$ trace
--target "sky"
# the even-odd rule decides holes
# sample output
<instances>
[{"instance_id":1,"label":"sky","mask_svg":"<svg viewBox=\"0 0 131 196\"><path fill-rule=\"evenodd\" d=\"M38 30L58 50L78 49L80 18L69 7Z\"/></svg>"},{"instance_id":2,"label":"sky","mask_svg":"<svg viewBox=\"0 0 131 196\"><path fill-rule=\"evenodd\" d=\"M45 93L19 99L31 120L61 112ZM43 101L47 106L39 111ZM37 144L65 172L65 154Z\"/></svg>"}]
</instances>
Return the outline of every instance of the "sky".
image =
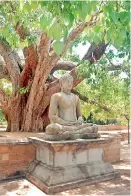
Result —
<instances>
[{"instance_id":1,"label":"sky","mask_svg":"<svg viewBox=\"0 0 131 196\"><path fill-rule=\"evenodd\" d=\"M73 47L73 52L78 55L79 55L80 59L82 59L82 58L85 54L89 48L90 47L90 43L88 42L87 41L86 45L83 46L81 43L77 45L79 46L77 47Z\"/></svg>"},{"instance_id":2,"label":"sky","mask_svg":"<svg viewBox=\"0 0 131 196\"><path fill-rule=\"evenodd\" d=\"M80 45L79 43L77 47L73 47L73 52L78 55L79 55L79 58L82 59L82 58L85 54L89 48L90 47L90 43L88 41L87 44L83 46L80 42ZM124 59L125 58L114 58L112 61L113 64L116 65L121 65L123 63ZM116 55L118 51L117 50L114 46L109 46L111 47L107 49L109 50L109 49L113 50L114 54ZM123 71L120 75L121 78L126 78L127 76Z\"/></svg>"}]
</instances>

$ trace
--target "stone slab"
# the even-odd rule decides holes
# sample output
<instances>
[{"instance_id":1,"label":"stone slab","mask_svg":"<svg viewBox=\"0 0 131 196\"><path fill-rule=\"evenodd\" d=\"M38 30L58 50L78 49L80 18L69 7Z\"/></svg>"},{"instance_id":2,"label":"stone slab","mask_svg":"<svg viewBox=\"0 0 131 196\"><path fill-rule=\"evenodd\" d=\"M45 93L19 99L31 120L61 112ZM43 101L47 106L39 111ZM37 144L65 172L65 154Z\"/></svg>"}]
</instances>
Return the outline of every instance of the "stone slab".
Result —
<instances>
[{"instance_id":1,"label":"stone slab","mask_svg":"<svg viewBox=\"0 0 131 196\"><path fill-rule=\"evenodd\" d=\"M104 162L103 157L104 149L103 144L109 143L109 138L89 139L76 140L68 141L46 141L41 138L28 138L35 145L36 149L36 159L30 165L26 172L26 176L28 180L29 180L45 192L49 194L50 193L54 193L73 188L90 184L107 180L115 178L119 176L119 173L115 171L111 164L107 162Z\"/></svg>"},{"instance_id":2,"label":"stone slab","mask_svg":"<svg viewBox=\"0 0 131 196\"><path fill-rule=\"evenodd\" d=\"M52 194L57 193L68 190L76 188L80 188L88 185L95 184L97 183L106 181L114 179L121 177L120 176L118 172L113 172L115 173L103 174L105 175L91 177L87 179L79 180L71 182L65 183L66 184L61 184L53 186L48 186L44 183L42 183L44 182L38 179L40 178L38 178L33 175L29 173L26 173L26 178L32 183L42 190L44 192L47 194Z\"/></svg>"}]
</instances>

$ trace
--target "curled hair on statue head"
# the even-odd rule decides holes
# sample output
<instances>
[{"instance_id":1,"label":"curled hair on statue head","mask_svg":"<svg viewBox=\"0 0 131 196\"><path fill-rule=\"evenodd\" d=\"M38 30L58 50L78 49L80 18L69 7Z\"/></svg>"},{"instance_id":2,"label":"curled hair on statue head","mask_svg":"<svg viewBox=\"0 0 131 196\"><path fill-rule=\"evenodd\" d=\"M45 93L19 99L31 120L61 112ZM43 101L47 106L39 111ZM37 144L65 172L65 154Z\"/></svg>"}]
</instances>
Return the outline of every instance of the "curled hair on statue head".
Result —
<instances>
[{"instance_id":1,"label":"curled hair on statue head","mask_svg":"<svg viewBox=\"0 0 131 196\"><path fill-rule=\"evenodd\" d=\"M62 75L60 79L59 80L60 84L62 84L62 82L66 81L64 80L69 80L73 81L73 77L68 73L67 73L63 75Z\"/></svg>"}]
</instances>

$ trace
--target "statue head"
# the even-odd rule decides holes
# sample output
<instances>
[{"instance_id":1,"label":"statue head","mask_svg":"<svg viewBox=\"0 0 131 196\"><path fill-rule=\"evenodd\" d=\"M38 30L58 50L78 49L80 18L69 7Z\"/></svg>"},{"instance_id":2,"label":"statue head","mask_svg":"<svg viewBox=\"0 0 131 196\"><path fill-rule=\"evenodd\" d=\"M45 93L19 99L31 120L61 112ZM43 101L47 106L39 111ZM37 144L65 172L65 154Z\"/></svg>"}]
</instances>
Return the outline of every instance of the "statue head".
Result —
<instances>
[{"instance_id":1,"label":"statue head","mask_svg":"<svg viewBox=\"0 0 131 196\"><path fill-rule=\"evenodd\" d=\"M65 92L66 93L70 93L73 86L73 77L69 74L67 73L65 74L59 79L61 87L61 91Z\"/></svg>"}]
</instances>

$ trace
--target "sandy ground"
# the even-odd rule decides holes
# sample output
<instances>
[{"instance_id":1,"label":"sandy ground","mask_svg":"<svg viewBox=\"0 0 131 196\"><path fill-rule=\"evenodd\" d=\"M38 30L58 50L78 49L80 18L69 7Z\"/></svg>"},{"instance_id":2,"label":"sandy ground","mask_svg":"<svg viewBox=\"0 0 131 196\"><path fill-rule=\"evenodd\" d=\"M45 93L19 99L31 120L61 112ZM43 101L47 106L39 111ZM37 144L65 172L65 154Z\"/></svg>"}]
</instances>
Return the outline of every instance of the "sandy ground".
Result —
<instances>
[{"instance_id":1,"label":"sandy ground","mask_svg":"<svg viewBox=\"0 0 131 196\"><path fill-rule=\"evenodd\" d=\"M129 146L127 143L127 141L125 141L121 143L121 161L117 163L114 164L114 167L118 170L120 171L121 177L121 178L108 181L91 185L89 186L85 186L81 188L78 188L70 190L55 194L56 195L66 196L79 195L126 195L130 195L130 153ZM46 194L42 192L42 191L25 179L21 179L21 180L8 181L0 183L0 196L45 196Z\"/></svg>"}]
</instances>

